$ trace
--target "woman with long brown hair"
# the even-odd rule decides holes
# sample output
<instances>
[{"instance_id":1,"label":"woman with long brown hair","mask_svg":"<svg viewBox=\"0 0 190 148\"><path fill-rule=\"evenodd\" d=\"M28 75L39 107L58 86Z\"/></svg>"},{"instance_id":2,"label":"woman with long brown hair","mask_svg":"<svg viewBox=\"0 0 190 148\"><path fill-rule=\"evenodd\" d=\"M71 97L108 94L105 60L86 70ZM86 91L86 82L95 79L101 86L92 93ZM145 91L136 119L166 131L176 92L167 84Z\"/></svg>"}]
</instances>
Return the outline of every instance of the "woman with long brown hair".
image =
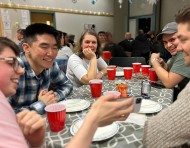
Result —
<instances>
[{"instance_id":1,"label":"woman with long brown hair","mask_svg":"<svg viewBox=\"0 0 190 148\"><path fill-rule=\"evenodd\" d=\"M106 69L107 65L105 61L101 58L101 44L96 33L94 31L88 30L89 31L85 31L80 38L78 44L74 50L74 54L69 58L67 69L67 73L66 74L68 78L72 81L74 86L77 87L79 87L84 84L88 84L90 80L97 78L102 78L104 74L108 73L107 72Z\"/></svg>"}]
</instances>

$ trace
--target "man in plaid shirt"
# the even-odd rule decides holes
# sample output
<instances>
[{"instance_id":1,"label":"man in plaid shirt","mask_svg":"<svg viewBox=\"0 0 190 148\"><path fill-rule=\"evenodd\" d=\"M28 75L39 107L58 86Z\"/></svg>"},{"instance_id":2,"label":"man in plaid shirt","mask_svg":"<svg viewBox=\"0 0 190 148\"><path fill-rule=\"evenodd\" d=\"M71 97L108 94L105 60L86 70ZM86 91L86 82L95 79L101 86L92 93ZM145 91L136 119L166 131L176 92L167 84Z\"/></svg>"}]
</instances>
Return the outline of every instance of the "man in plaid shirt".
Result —
<instances>
[{"instance_id":1,"label":"man in plaid shirt","mask_svg":"<svg viewBox=\"0 0 190 148\"><path fill-rule=\"evenodd\" d=\"M21 53L20 56L21 60L19 62L21 66L25 68L25 73L20 77L19 81L19 85L17 91L15 95L9 98L10 103L17 113L21 111L21 110L26 109L34 110L40 114L44 114L44 109L46 105L52 104L64 99L71 92L73 88L73 84L71 82L59 68L56 62L54 62L58 52L59 44L60 43L57 30L52 27L45 24L32 24L26 28L25 33L25 42L23 46L24 53ZM51 87L54 90L50 90Z\"/></svg>"}]
</instances>

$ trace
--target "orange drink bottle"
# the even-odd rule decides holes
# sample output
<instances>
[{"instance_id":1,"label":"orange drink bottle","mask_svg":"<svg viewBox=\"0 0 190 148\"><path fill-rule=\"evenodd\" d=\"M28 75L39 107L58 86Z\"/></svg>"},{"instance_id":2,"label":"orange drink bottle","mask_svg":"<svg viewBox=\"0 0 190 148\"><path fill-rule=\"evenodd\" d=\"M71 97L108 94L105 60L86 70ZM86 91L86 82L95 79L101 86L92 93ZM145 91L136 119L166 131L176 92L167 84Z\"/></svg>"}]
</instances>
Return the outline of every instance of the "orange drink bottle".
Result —
<instances>
[{"instance_id":1,"label":"orange drink bottle","mask_svg":"<svg viewBox=\"0 0 190 148\"><path fill-rule=\"evenodd\" d=\"M127 91L128 87L128 85L126 84L120 83L122 84L117 84L117 90L121 93L120 98L127 97L128 95Z\"/></svg>"}]
</instances>

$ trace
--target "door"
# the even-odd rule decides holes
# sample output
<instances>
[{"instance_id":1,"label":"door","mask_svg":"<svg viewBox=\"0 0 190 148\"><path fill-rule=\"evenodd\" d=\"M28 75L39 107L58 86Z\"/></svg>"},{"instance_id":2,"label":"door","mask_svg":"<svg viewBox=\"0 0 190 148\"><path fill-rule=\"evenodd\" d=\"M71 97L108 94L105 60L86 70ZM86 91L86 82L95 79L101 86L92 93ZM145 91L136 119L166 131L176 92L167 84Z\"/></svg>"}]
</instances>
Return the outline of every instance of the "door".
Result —
<instances>
[{"instance_id":1,"label":"door","mask_svg":"<svg viewBox=\"0 0 190 148\"><path fill-rule=\"evenodd\" d=\"M129 31L131 34L133 39L134 38L136 37L136 28L137 30L136 23L136 19L129 19Z\"/></svg>"},{"instance_id":2,"label":"door","mask_svg":"<svg viewBox=\"0 0 190 148\"><path fill-rule=\"evenodd\" d=\"M138 21L138 30L142 29L142 31L143 29L145 33L146 33L151 30L151 18L139 18Z\"/></svg>"},{"instance_id":3,"label":"door","mask_svg":"<svg viewBox=\"0 0 190 148\"><path fill-rule=\"evenodd\" d=\"M31 24L38 23L42 23L53 26L55 27L55 23L54 18L55 17L53 12L35 12L31 11Z\"/></svg>"}]
</instances>

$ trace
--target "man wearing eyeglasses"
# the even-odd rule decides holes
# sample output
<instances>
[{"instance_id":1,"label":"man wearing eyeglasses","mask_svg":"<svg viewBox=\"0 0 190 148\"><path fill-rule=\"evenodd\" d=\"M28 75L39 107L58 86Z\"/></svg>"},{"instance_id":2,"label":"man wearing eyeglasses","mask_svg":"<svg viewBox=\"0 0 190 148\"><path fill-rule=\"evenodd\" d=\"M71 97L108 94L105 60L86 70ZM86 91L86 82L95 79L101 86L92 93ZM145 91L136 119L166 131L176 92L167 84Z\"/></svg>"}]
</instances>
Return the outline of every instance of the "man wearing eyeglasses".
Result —
<instances>
[{"instance_id":1,"label":"man wearing eyeglasses","mask_svg":"<svg viewBox=\"0 0 190 148\"><path fill-rule=\"evenodd\" d=\"M52 27L45 24L37 24L33 24L28 26L25 30L24 38L26 43L23 43L23 48L24 52L20 54L20 58L19 62L22 67L25 68L25 73L20 77L19 82L19 86L15 95L10 98L10 102L15 111L19 112L24 109L34 110L40 114L44 114L44 109L46 105L52 104L64 99L72 91L73 87L71 82L59 68L56 62L54 62L58 52L59 45L58 32Z\"/></svg>"},{"instance_id":2,"label":"man wearing eyeglasses","mask_svg":"<svg viewBox=\"0 0 190 148\"><path fill-rule=\"evenodd\" d=\"M173 88L177 85L179 86L178 91L181 91L186 85L189 81L190 75L190 68L186 67L184 64L184 62L183 53L177 51L177 47L178 43L176 42L177 34L177 24L176 22L172 22L165 25L165 26L160 34L157 35L157 39L160 40L162 40L162 42L165 48L169 51L172 56L172 57L168 63L166 63L160 58L160 54L156 53L152 53L150 62L151 60L152 65L155 69L156 73L158 77L166 88Z\"/></svg>"},{"instance_id":3,"label":"man wearing eyeglasses","mask_svg":"<svg viewBox=\"0 0 190 148\"><path fill-rule=\"evenodd\" d=\"M18 85L19 77L24 73L24 69L19 66L18 61L16 57L17 56L19 55L19 49L17 45L9 39L4 37L0 37L0 147L13 148L11 147L21 148L34 147L38 147L42 146L45 138L45 123L43 119L40 115L33 111L25 110L21 112L16 115L8 102L7 96L8 97L15 94L16 93L16 89Z\"/></svg>"}]
</instances>

